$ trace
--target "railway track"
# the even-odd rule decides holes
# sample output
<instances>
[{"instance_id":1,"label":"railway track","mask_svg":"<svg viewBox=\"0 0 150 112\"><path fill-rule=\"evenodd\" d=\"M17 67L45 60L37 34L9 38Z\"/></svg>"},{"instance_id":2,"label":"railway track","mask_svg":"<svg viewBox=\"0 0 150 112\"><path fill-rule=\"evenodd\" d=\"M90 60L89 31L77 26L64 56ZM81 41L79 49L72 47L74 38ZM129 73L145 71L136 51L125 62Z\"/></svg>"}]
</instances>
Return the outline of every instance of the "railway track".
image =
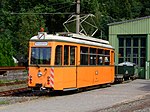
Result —
<instances>
[{"instance_id":1,"label":"railway track","mask_svg":"<svg viewBox=\"0 0 150 112\"><path fill-rule=\"evenodd\" d=\"M19 88L11 90L4 91L0 92L0 97L5 96L10 96L16 93L29 91L30 89L27 87L23 87L25 88Z\"/></svg>"},{"instance_id":2,"label":"railway track","mask_svg":"<svg viewBox=\"0 0 150 112\"><path fill-rule=\"evenodd\" d=\"M40 91L32 91L32 89L27 87L23 87L15 89L5 91L1 91L0 93L0 97L3 96L36 96L47 95L45 96L49 95L52 96L50 95L54 96L53 95L55 96L64 94L73 93L73 91L71 91L61 92L61 93L57 91L50 92L42 91L44 92ZM83 88L78 91L78 92L82 92L91 90L101 88L111 87L111 85L107 84L109 85L105 84L107 85L101 85L87 88ZM131 81L126 81L123 83L128 83ZM112 84L115 85L115 84L116 83Z\"/></svg>"},{"instance_id":3,"label":"railway track","mask_svg":"<svg viewBox=\"0 0 150 112\"><path fill-rule=\"evenodd\" d=\"M1 90L0 93L0 97L5 96L11 96L18 93L19 94L24 93L31 90L31 89L26 86L27 80L24 80L15 82L15 79L14 82L8 82L2 83L1 81L0 86ZM13 67L0 67L0 75L1 75L6 72L9 71L24 70L26 70L26 67L22 66L17 66Z\"/></svg>"},{"instance_id":4,"label":"railway track","mask_svg":"<svg viewBox=\"0 0 150 112\"><path fill-rule=\"evenodd\" d=\"M9 67L7 67L3 66L5 67L0 67L0 75L1 75L8 71L13 70L26 70L27 68L23 66L17 66L11 67L13 66Z\"/></svg>"},{"instance_id":5,"label":"railway track","mask_svg":"<svg viewBox=\"0 0 150 112\"><path fill-rule=\"evenodd\" d=\"M23 66L15 66L13 67L0 67L0 71L4 71L13 70L25 70L27 68Z\"/></svg>"},{"instance_id":6,"label":"railway track","mask_svg":"<svg viewBox=\"0 0 150 112\"><path fill-rule=\"evenodd\" d=\"M32 88L24 87L19 87L21 88L14 89L3 91L0 92L0 97L5 96L40 96L44 95L48 96L47 95L51 96L55 96L64 94L68 93L66 94L71 93L73 92L69 91L71 92L62 93L61 91L61 93L54 91L56 92L50 92L52 93L47 92L35 91L35 92L30 89ZM19 81L21 82L16 82L8 83L0 84L0 87L4 86L8 86L12 85L10 86L15 85L13 86L18 85L24 83L26 83L26 81ZM100 88L110 87L110 85L102 85L94 87L84 89L84 87L81 91L77 91L80 92L86 91L90 90ZM128 83L131 81L124 81L124 83ZM115 84L114 82L113 86Z\"/></svg>"},{"instance_id":7,"label":"railway track","mask_svg":"<svg viewBox=\"0 0 150 112\"><path fill-rule=\"evenodd\" d=\"M18 81L16 82L12 82L4 83L0 83L0 87L4 86L8 86L13 85L24 84L28 82L26 81Z\"/></svg>"}]
</instances>

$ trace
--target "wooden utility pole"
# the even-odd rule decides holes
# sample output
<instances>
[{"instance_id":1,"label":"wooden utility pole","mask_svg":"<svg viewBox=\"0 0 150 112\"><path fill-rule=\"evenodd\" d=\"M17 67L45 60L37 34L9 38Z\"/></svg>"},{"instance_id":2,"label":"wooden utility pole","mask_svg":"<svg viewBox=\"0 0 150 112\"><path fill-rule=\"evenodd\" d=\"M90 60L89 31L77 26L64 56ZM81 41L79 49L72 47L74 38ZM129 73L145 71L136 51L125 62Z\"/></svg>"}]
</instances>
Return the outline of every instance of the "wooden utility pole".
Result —
<instances>
[{"instance_id":1,"label":"wooden utility pole","mask_svg":"<svg viewBox=\"0 0 150 112\"><path fill-rule=\"evenodd\" d=\"M80 28L80 0L76 0L76 33L79 34Z\"/></svg>"}]
</instances>

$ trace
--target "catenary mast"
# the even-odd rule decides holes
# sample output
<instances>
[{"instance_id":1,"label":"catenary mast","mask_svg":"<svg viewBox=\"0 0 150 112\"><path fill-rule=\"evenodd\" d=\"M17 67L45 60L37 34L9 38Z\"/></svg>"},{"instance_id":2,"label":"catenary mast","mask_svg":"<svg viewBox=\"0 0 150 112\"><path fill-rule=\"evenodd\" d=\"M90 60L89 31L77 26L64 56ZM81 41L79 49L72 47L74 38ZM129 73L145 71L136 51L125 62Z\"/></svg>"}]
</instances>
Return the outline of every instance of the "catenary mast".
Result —
<instances>
[{"instance_id":1,"label":"catenary mast","mask_svg":"<svg viewBox=\"0 0 150 112\"><path fill-rule=\"evenodd\" d=\"M80 0L76 0L76 33L79 34L80 28Z\"/></svg>"}]
</instances>

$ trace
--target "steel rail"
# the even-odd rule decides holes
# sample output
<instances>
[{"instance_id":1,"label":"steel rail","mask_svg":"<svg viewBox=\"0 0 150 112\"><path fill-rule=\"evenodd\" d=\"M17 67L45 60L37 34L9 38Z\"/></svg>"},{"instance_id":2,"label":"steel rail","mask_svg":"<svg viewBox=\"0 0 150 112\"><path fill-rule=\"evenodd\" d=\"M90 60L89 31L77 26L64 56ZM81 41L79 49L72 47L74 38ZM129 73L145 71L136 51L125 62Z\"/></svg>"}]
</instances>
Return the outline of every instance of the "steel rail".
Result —
<instances>
[{"instance_id":1,"label":"steel rail","mask_svg":"<svg viewBox=\"0 0 150 112\"><path fill-rule=\"evenodd\" d=\"M12 82L0 83L0 87L5 86L15 85L22 84L26 84L28 82L25 80L22 81Z\"/></svg>"},{"instance_id":2,"label":"steel rail","mask_svg":"<svg viewBox=\"0 0 150 112\"><path fill-rule=\"evenodd\" d=\"M29 88L27 87L23 87L25 88L21 88L10 90L0 92L0 97L3 96L8 96L12 95L17 92L21 92L29 90Z\"/></svg>"},{"instance_id":3,"label":"steel rail","mask_svg":"<svg viewBox=\"0 0 150 112\"><path fill-rule=\"evenodd\" d=\"M26 70L26 67L22 66L17 66L13 67L0 67L0 71L4 71L15 70Z\"/></svg>"}]
</instances>

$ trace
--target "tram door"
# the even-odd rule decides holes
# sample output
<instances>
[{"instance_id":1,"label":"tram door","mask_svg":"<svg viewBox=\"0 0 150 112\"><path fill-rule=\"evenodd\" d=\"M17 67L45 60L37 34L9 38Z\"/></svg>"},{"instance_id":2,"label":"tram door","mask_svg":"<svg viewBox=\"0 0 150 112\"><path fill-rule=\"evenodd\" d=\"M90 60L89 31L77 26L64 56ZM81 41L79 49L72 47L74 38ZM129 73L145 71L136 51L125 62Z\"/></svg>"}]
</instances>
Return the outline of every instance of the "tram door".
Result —
<instances>
[{"instance_id":1,"label":"tram door","mask_svg":"<svg viewBox=\"0 0 150 112\"><path fill-rule=\"evenodd\" d=\"M63 68L66 69L64 76L65 76L64 81L63 80L65 88L76 88L76 46L73 46L69 45L71 46L65 45L64 48L64 66L67 66Z\"/></svg>"}]
</instances>

